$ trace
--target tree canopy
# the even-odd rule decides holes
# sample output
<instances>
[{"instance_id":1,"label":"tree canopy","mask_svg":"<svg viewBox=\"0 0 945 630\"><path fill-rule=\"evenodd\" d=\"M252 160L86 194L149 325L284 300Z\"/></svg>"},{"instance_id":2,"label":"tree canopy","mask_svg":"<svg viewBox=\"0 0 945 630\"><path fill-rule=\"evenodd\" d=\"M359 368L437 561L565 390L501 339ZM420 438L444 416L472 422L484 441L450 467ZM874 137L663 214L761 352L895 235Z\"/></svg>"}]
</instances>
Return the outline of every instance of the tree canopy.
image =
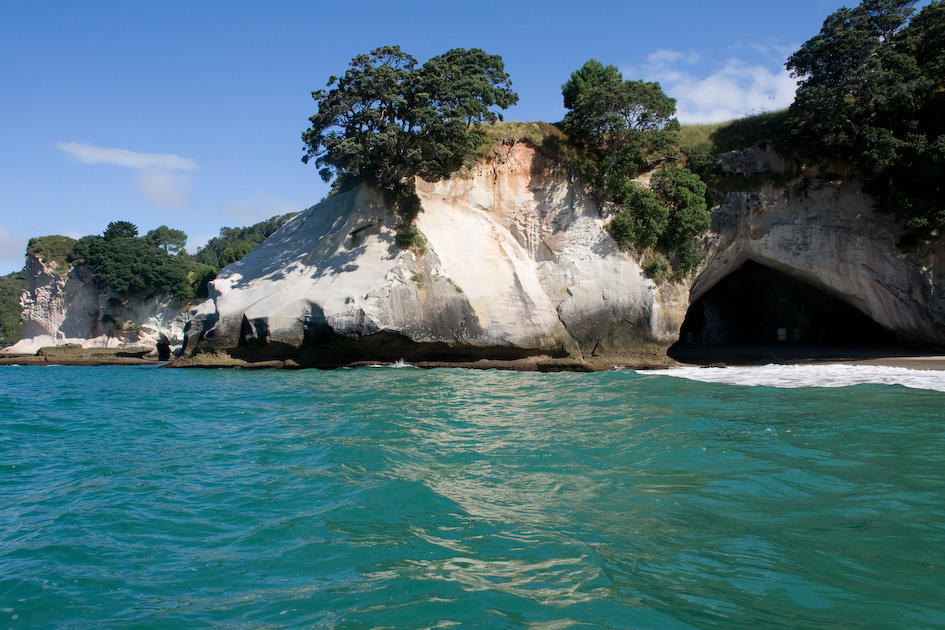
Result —
<instances>
[{"instance_id":1,"label":"tree canopy","mask_svg":"<svg viewBox=\"0 0 945 630\"><path fill-rule=\"evenodd\" d=\"M187 234L181 230L173 229L165 225L162 225L157 228L148 232L145 236L145 239L150 245L164 249L165 253L176 254L183 252L187 242Z\"/></svg>"},{"instance_id":2,"label":"tree canopy","mask_svg":"<svg viewBox=\"0 0 945 630\"><path fill-rule=\"evenodd\" d=\"M410 178L417 175L429 181L447 177L473 153L480 141L479 124L484 121L494 122L502 117L494 109L505 109L518 101L501 58L478 49L453 49L418 66L416 60L397 46L385 46L355 57L343 77L330 77L327 88L311 93L317 104L317 112L310 117L311 127L301 135L305 146L304 162L315 161L325 182L337 177L336 184L344 187L362 180L381 189L395 205L401 205L407 227L418 210L418 202Z\"/></svg>"},{"instance_id":3,"label":"tree canopy","mask_svg":"<svg viewBox=\"0 0 945 630\"><path fill-rule=\"evenodd\" d=\"M860 166L872 179L871 187L883 208L901 215L907 229L904 244L937 236L945 226L945 143L945 7L941 0L934 0L915 15L915 0L865 0L853 9L844 7L827 17L820 32L790 57L786 65L801 81L789 114L794 136L792 143L799 152L826 161L844 158Z\"/></svg>"},{"instance_id":4,"label":"tree canopy","mask_svg":"<svg viewBox=\"0 0 945 630\"><path fill-rule=\"evenodd\" d=\"M611 173L633 176L647 166L650 157L675 145L679 122L674 118L676 101L664 95L659 83L624 80L618 69L612 65L605 66L592 58L573 74L562 87L565 107L569 110L562 122L562 127L574 144L584 151L582 173L606 195L609 187L612 191L622 183L611 179Z\"/></svg>"},{"instance_id":5,"label":"tree canopy","mask_svg":"<svg viewBox=\"0 0 945 630\"><path fill-rule=\"evenodd\" d=\"M101 290L124 295L142 295L147 296L159 293L171 293L184 300L191 299L195 294L188 272L187 261L179 256L172 256L148 239L137 237L137 227L126 221L112 222L101 236L86 236L77 241L68 257L69 262L83 265L90 274L95 285Z\"/></svg>"},{"instance_id":6,"label":"tree canopy","mask_svg":"<svg viewBox=\"0 0 945 630\"><path fill-rule=\"evenodd\" d=\"M306 149L303 162L314 160L326 182L333 176L366 181L385 190L395 190L405 177L416 175L433 179L449 176L478 145L478 122L501 119L493 108L506 108L517 102L518 96L513 92L501 58L478 49L454 49L431 59L418 69L416 60L397 46L386 46L354 58L344 76L329 78L328 89L312 92L319 110L310 118L311 126L302 136Z\"/></svg>"}]
</instances>

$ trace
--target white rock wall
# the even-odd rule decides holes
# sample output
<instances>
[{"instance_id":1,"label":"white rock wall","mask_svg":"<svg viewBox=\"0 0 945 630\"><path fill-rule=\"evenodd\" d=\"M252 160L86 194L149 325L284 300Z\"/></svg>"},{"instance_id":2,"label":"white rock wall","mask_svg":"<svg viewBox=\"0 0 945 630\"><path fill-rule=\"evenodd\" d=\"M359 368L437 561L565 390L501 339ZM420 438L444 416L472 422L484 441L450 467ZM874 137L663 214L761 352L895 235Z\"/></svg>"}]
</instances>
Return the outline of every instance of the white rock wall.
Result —
<instances>
[{"instance_id":1,"label":"white rock wall","mask_svg":"<svg viewBox=\"0 0 945 630\"><path fill-rule=\"evenodd\" d=\"M79 270L72 269L64 276L60 276L40 259L29 254L26 271L29 290L20 297L25 325L23 335L18 343L0 351L5 354L32 354L43 347L70 344L76 344L86 347L117 347L122 345L153 346L162 341L179 350L182 344L186 314L180 301L164 297L155 297L148 300L136 300L110 305L107 296L99 293L90 280L81 276ZM140 325L140 334L133 331L118 331L101 321L106 313Z\"/></svg>"}]
</instances>

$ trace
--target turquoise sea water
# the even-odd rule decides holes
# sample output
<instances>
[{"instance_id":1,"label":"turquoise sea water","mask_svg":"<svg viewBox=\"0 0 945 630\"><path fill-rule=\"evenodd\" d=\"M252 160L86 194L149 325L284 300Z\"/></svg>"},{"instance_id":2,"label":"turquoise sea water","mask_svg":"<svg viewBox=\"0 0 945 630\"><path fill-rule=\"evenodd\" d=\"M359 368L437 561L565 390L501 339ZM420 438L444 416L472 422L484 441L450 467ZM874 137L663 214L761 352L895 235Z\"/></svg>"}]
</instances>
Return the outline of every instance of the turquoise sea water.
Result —
<instances>
[{"instance_id":1,"label":"turquoise sea water","mask_svg":"<svg viewBox=\"0 0 945 630\"><path fill-rule=\"evenodd\" d=\"M394 368L318 371L160 370L148 367L2 367L0 371L0 629L187 628L791 628L945 628L945 393L887 385L784 389L709 383L632 372L540 374Z\"/></svg>"}]
</instances>

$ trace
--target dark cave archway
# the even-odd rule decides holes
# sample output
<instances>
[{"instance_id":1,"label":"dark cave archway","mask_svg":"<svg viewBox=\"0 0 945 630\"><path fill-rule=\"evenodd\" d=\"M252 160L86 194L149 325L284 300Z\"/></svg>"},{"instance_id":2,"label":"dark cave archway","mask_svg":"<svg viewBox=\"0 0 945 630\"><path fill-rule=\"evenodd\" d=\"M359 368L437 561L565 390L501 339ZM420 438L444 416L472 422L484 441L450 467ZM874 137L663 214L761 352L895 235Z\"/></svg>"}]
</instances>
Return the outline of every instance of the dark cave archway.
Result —
<instances>
[{"instance_id":1,"label":"dark cave archway","mask_svg":"<svg viewBox=\"0 0 945 630\"><path fill-rule=\"evenodd\" d=\"M829 356L861 356L869 353L866 349L901 344L897 336L842 299L799 279L752 261L747 261L692 303L680 331L679 342L672 347L670 354L679 360L696 363L730 359L739 355L750 361L749 347L760 355L756 358L825 358Z\"/></svg>"}]
</instances>

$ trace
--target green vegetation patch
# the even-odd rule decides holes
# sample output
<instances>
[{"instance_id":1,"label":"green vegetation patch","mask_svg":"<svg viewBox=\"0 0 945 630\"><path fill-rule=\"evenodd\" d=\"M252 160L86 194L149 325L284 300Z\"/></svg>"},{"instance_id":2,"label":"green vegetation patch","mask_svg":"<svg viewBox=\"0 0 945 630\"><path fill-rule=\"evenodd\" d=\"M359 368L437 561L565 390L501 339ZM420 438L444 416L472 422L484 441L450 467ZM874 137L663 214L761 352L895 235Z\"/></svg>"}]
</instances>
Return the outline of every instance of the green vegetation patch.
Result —
<instances>
[{"instance_id":1,"label":"green vegetation patch","mask_svg":"<svg viewBox=\"0 0 945 630\"><path fill-rule=\"evenodd\" d=\"M495 146L502 144L509 145L522 141L526 142L553 158L566 158L574 156L568 155L568 136L557 126L549 123L539 122L500 121L488 124L483 124L480 130L482 139L473 156L479 158L488 156Z\"/></svg>"},{"instance_id":2,"label":"green vegetation patch","mask_svg":"<svg viewBox=\"0 0 945 630\"><path fill-rule=\"evenodd\" d=\"M23 270L0 277L0 347L6 347L12 345L20 340L25 323L21 319L22 309L20 303L20 295L29 288Z\"/></svg>"},{"instance_id":3,"label":"green vegetation patch","mask_svg":"<svg viewBox=\"0 0 945 630\"><path fill-rule=\"evenodd\" d=\"M417 247L417 237L410 232L419 202L414 186L415 176L431 182L446 177L461 167L482 142L481 123L498 121L501 117L494 109L505 109L517 102L519 96L513 91L501 57L488 54L480 49L452 49L418 66L417 60L396 46L385 46L351 59L347 73L340 77L330 76L326 89L312 92L318 110L310 117L311 127L301 135L307 149L302 162L314 161L324 181L336 178L335 184L341 188L364 182L381 191L390 205L402 218L397 241L403 247Z\"/></svg>"},{"instance_id":4,"label":"green vegetation patch","mask_svg":"<svg viewBox=\"0 0 945 630\"><path fill-rule=\"evenodd\" d=\"M27 253L41 259L56 275L65 276L71 268L72 264L67 259L76 243L75 239L66 236L56 235L50 235L30 239L27 246Z\"/></svg>"},{"instance_id":5,"label":"green vegetation patch","mask_svg":"<svg viewBox=\"0 0 945 630\"><path fill-rule=\"evenodd\" d=\"M675 117L675 100L666 96L657 83L624 80L618 69L590 59L562 87L565 107L569 110L561 124L578 156L577 169L590 184L597 199L615 204L619 209L606 226L621 249L633 247L655 253L647 259L673 266L671 270L649 263L643 267L648 276L660 282L665 276L680 280L702 262L693 238L709 226L706 186L697 173L674 164L678 151L680 125ZM655 169L648 187L635 181L637 175Z\"/></svg>"}]
</instances>

